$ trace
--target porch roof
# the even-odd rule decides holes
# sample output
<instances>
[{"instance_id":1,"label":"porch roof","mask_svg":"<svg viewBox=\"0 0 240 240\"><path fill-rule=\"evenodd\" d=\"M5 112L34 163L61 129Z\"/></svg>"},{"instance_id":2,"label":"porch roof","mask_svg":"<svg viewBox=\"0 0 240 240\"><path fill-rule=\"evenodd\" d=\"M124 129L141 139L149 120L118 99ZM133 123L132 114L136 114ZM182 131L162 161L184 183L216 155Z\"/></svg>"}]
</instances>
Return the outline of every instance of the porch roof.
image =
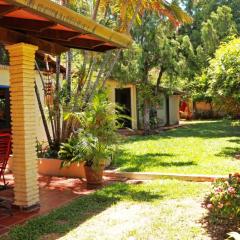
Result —
<instances>
[{"instance_id":1,"label":"porch roof","mask_svg":"<svg viewBox=\"0 0 240 240\"><path fill-rule=\"evenodd\" d=\"M117 48L126 48L130 46L133 40L128 35L119 33L99 24L92 20L69 9L49 0L0 0L0 29L1 33L0 38L0 42L3 42L7 44L12 44L20 42L24 42L39 46L39 51L47 52L55 55L66 51L70 48L84 49L101 52Z\"/></svg>"}]
</instances>

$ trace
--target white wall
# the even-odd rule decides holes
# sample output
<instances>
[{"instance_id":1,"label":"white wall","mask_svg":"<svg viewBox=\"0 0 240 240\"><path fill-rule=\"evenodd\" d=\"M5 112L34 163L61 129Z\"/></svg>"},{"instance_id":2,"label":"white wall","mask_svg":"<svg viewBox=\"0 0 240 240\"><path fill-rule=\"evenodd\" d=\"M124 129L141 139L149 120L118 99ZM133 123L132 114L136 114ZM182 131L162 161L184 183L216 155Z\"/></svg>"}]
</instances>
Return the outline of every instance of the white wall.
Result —
<instances>
[{"instance_id":1,"label":"white wall","mask_svg":"<svg viewBox=\"0 0 240 240\"><path fill-rule=\"evenodd\" d=\"M170 111L169 115L170 119L170 125L180 124L179 123L180 118L179 113L179 108L180 96L178 95L173 95L169 96L169 107Z\"/></svg>"}]
</instances>

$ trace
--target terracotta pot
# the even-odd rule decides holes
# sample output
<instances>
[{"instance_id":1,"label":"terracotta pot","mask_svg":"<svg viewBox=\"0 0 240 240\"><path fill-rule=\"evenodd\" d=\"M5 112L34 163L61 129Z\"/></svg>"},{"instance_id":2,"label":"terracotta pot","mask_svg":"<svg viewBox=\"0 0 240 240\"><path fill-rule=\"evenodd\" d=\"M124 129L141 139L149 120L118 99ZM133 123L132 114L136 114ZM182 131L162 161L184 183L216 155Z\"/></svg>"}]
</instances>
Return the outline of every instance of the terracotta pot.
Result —
<instances>
[{"instance_id":1,"label":"terracotta pot","mask_svg":"<svg viewBox=\"0 0 240 240\"><path fill-rule=\"evenodd\" d=\"M84 166L86 179L88 184L96 185L100 185L102 182L103 177L103 173L104 167L103 166L98 169L98 171L95 170L90 167L86 166Z\"/></svg>"}]
</instances>

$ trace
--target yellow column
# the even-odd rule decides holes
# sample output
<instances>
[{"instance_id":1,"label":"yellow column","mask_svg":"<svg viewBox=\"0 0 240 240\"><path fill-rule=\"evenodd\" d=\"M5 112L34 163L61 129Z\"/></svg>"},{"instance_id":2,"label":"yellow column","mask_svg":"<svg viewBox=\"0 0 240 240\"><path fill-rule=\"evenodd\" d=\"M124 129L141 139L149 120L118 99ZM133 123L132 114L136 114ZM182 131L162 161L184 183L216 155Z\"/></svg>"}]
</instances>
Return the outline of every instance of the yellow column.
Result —
<instances>
[{"instance_id":1,"label":"yellow column","mask_svg":"<svg viewBox=\"0 0 240 240\"><path fill-rule=\"evenodd\" d=\"M38 48L35 46L23 43L13 45L6 47L9 52L10 60L10 90L11 112L12 126L13 148L13 173L15 181L14 189L15 197L15 204L20 207L28 209L35 206L39 205L39 191L37 179L37 167L36 144L36 134L35 111L35 93L34 89L35 73L34 69L35 63L35 53Z\"/></svg>"}]
</instances>

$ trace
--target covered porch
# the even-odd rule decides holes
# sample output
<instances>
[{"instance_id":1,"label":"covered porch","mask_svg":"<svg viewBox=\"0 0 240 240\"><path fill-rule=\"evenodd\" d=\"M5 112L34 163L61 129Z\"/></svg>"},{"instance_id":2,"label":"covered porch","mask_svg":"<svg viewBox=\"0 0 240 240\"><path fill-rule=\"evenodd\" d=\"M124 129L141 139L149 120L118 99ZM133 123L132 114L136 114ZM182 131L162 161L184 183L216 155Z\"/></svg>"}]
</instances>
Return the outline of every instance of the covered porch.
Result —
<instances>
[{"instance_id":1,"label":"covered porch","mask_svg":"<svg viewBox=\"0 0 240 240\"><path fill-rule=\"evenodd\" d=\"M10 67L10 92L11 114L11 122L13 161L13 169L14 189L11 193L14 200L14 205L23 210L35 210L42 206L40 211L46 211L44 205L48 205L46 201L48 194L44 195L47 191L41 189L41 179L40 182L40 190L39 192L38 175L37 170L38 166L35 145L36 147L36 126L34 118L35 112L35 106L34 101L35 93L34 89L35 79L34 68L35 70L35 55L37 51L54 55L58 55L66 51L70 48L75 48L103 52L118 48L127 48L132 42L131 38L123 34L118 33L99 24L89 19L55 3L49 0L37 0L33 1L23 0L0 0L0 42L4 44L9 53ZM74 198L75 195L68 196Z\"/></svg>"}]
</instances>

